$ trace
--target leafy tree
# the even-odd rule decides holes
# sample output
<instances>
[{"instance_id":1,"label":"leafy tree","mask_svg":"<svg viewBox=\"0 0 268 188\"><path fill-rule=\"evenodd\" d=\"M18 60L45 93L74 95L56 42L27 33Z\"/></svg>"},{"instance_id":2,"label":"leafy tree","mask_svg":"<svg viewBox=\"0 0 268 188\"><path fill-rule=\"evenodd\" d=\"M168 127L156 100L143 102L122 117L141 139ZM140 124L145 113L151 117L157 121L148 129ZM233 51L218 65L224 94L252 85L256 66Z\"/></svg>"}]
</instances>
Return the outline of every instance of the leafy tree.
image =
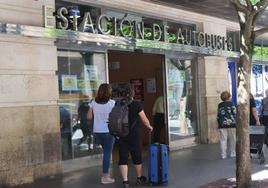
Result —
<instances>
[{"instance_id":1,"label":"leafy tree","mask_svg":"<svg viewBox=\"0 0 268 188\"><path fill-rule=\"evenodd\" d=\"M264 28L258 29L255 28L257 19L263 12L268 4L268 0L229 0L234 6L237 12L238 17L240 26L240 56L238 72L238 87L237 128L237 138L236 149L237 153L236 162L236 175L237 187L242 188L251 188L251 167L249 147L249 130L247 125L249 125L249 102L250 80L252 62L252 58L254 46L254 42L255 38L267 32L268 32L268 28Z\"/></svg>"}]
</instances>

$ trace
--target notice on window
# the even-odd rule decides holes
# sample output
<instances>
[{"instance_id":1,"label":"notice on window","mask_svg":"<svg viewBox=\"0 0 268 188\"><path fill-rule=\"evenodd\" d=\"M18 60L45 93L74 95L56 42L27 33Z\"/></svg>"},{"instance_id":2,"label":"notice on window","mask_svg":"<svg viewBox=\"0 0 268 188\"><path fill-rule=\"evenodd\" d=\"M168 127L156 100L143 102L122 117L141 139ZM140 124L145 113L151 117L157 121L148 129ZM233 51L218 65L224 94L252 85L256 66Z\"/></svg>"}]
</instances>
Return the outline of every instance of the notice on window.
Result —
<instances>
[{"instance_id":1,"label":"notice on window","mask_svg":"<svg viewBox=\"0 0 268 188\"><path fill-rule=\"evenodd\" d=\"M156 82L155 78L148 78L147 81L147 92L150 93L156 93Z\"/></svg>"},{"instance_id":2,"label":"notice on window","mask_svg":"<svg viewBox=\"0 0 268 188\"><path fill-rule=\"evenodd\" d=\"M85 65L85 76L86 80L98 80L98 74L97 69L98 71L97 66L93 65Z\"/></svg>"},{"instance_id":3,"label":"notice on window","mask_svg":"<svg viewBox=\"0 0 268 188\"><path fill-rule=\"evenodd\" d=\"M77 83L77 75L63 75L61 76L62 80L62 89L63 91L78 90Z\"/></svg>"}]
</instances>

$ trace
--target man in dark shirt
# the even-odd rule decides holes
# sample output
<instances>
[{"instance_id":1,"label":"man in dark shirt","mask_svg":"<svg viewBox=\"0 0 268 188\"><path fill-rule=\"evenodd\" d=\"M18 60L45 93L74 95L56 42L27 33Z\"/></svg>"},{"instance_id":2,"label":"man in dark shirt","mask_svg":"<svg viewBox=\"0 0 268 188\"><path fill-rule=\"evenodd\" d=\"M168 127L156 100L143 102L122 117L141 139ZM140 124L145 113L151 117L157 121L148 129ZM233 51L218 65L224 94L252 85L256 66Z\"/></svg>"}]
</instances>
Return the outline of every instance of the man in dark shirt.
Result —
<instances>
[{"instance_id":1,"label":"man in dark shirt","mask_svg":"<svg viewBox=\"0 0 268 188\"><path fill-rule=\"evenodd\" d=\"M60 125L61 135L61 139L62 155L63 159L67 159L71 157L71 125L70 113L67 109L62 106L61 105L59 109L60 111Z\"/></svg>"},{"instance_id":2,"label":"man in dark shirt","mask_svg":"<svg viewBox=\"0 0 268 188\"><path fill-rule=\"evenodd\" d=\"M94 149L91 146L92 142L91 138L93 125L91 124L93 123L92 120L87 119L87 114L89 109L88 102L89 101L82 101L78 109L78 120L80 123L80 127L83 133L83 137L80 140L78 144L79 145L85 141L86 139L88 144L89 149Z\"/></svg>"},{"instance_id":3,"label":"man in dark shirt","mask_svg":"<svg viewBox=\"0 0 268 188\"><path fill-rule=\"evenodd\" d=\"M255 100L252 94L250 92L250 125L260 125L260 121L256 110L256 105Z\"/></svg>"}]
</instances>

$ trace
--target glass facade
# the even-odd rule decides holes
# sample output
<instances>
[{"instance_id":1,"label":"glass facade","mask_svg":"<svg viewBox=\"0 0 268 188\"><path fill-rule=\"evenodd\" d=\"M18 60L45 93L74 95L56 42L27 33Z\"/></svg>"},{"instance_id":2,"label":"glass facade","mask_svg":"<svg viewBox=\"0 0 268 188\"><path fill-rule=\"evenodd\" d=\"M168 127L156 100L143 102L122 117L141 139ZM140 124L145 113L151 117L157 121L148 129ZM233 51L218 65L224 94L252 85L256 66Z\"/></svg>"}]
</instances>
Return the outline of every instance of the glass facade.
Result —
<instances>
[{"instance_id":1,"label":"glass facade","mask_svg":"<svg viewBox=\"0 0 268 188\"><path fill-rule=\"evenodd\" d=\"M261 100L265 97L265 92L268 88L268 66L266 65L258 64L254 64L252 65L251 82L251 92L254 97L256 104L257 113L260 115L261 115L261 110L260 105L261 107Z\"/></svg>"},{"instance_id":2,"label":"glass facade","mask_svg":"<svg viewBox=\"0 0 268 188\"><path fill-rule=\"evenodd\" d=\"M62 149L62 160L102 153L101 149L94 142L94 136L92 133L92 122L87 120L86 115L88 108L88 104L95 96L100 83L108 81L108 75L106 67L106 53L94 53L93 50L104 44L92 42L77 41L65 46L58 51L58 66L59 100ZM104 32L111 31L110 35L132 38L144 39L149 45L141 51L151 54L154 49L154 53L164 54L163 52L153 45L155 41L161 41L168 45L171 43L193 43L194 37L182 39L197 27L194 24L176 23L169 20L163 20L151 18L136 14L127 14L113 10L97 8L85 5L58 0L56 3L56 10L60 10L61 7L66 7L69 14L63 12L68 22L68 27L64 29L70 31L80 29L85 15L89 11L92 19L92 24L89 28L95 28L94 32L98 34L97 19L102 14L107 15L109 19L104 19L99 23ZM171 58L166 58L165 66L166 70L161 76L166 77L166 83L162 85L163 91L167 98L165 102L166 115L165 119L168 124L166 128L169 139L168 144L189 137L197 135L197 108L196 93L197 91L194 73L195 69L191 60ZM65 23L58 13L57 21L57 27L62 29L59 25L64 26ZM111 44L108 44L103 51L117 48ZM76 20L71 16L72 11L77 11ZM87 45L86 52L80 52ZM80 128L84 136L82 137L77 133L81 133ZM163 34L166 28L167 35ZM127 21L123 21L127 15ZM93 31L84 31L86 32L93 33ZM138 26L133 23L139 23ZM73 49L78 51L70 51ZM178 31L180 35L178 38Z\"/></svg>"},{"instance_id":3,"label":"glass facade","mask_svg":"<svg viewBox=\"0 0 268 188\"><path fill-rule=\"evenodd\" d=\"M170 143L193 135L197 134L197 125L196 119L197 112L195 95L193 93L195 89L194 75L193 63L189 60L183 60L167 58L166 61L167 90L167 95L168 117L169 137Z\"/></svg>"},{"instance_id":4,"label":"glass facade","mask_svg":"<svg viewBox=\"0 0 268 188\"><path fill-rule=\"evenodd\" d=\"M264 64L254 64L256 63L252 64L251 75L251 87L250 91L254 97L256 103L256 107L258 115L261 115L261 100L265 97L265 92L268 88L268 66ZM237 68L236 63L232 62L230 62L228 63L229 73L229 85L231 89L233 97L234 96L236 96L237 92L236 86L237 74ZM232 101L236 104L236 97L234 101L232 97Z\"/></svg>"},{"instance_id":5,"label":"glass facade","mask_svg":"<svg viewBox=\"0 0 268 188\"><path fill-rule=\"evenodd\" d=\"M99 153L101 152L101 148L94 143L94 136L92 133L92 121L87 120L88 104L96 94L98 86L103 82L107 82L106 71L106 53L93 53L69 51L58 51L58 70L59 100L58 102L60 111L61 140L62 148L62 159L64 160Z\"/></svg>"}]
</instances>

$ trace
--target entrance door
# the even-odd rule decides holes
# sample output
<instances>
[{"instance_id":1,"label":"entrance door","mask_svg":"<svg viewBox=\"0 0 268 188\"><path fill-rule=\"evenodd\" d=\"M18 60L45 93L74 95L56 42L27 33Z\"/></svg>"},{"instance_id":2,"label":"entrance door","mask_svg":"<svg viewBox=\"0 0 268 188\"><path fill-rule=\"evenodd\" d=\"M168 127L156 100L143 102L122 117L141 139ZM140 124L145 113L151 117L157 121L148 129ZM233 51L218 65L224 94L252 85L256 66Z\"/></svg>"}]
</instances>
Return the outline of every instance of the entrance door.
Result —
<instances>
[{"instance_id":1,"label":"entrance door","mask_svg":"<svg viewBox=\"0 0 268 188\"><path fill-rule=\"evenodd\" d=\"M163 95L163 57L162 55L143 53L136 52L116 51L108 51L109 77L109 81L113 88L113 99L119 99L124 92L124 88L126 84L133 84L135 91L134 99L140 102L148 119L153 121L153 116L163 110L163 106L160 111L158 106L154 108L156 102L159 97ZM167 129L162 128L163 126L158 123L154 125L152 121L151 122L154 127L158 126L160 130L158 132L154 131L151 138L147 129L144 125L141 128L142 143L147 149L147 145L151 142L150 137L153 141L157 137L159 143L166 143L166 136L165 132Z\"/></svg>"},{"instance_id":2,"label":"entrance door","mask_svg":"<svg viewBox=\"0 0 268 188\"><path fill-rule=\"evenodd\" d=\"M168 118L167 116L168 123L169 143L171 147L181 146L181 144L192 144L190 143L185 143L186 138L193 141L195 139L189 139L196 135L197 131L197 110L196 99L197 93L195 85L196 85L195 76L195 69L193 60L183 60L175 58L166 58L166 78L167 110Z\"/></svg>"}]
</instances>

